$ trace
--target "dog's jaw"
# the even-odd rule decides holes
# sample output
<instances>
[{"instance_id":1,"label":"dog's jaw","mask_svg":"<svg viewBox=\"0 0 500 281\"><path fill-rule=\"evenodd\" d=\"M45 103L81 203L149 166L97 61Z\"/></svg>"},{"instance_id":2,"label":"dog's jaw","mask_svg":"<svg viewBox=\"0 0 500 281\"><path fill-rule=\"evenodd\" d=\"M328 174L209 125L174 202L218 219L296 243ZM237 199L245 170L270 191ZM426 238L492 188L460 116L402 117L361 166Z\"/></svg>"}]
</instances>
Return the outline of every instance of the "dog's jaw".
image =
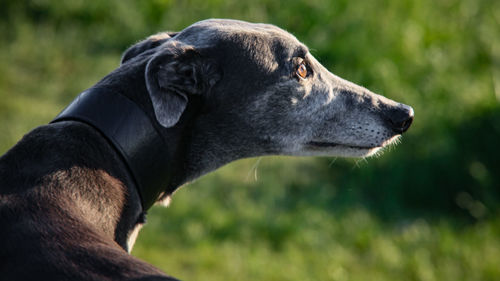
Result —
<instances>
[{"instance_id":1,"label":"dog's jaw","mask_svg":"<svg viewBox=\"0 0 500 281\"><path fill-rule=\"evenodd\" d=\"M297 152L289 153L296 156L319 156L336 157L357 158L361 158L370 157L376 155L380 155L382 151L389 147L393 145L397 145L400 141L401 135L395 135L382 143L381 145L377 146L362 146L346 144L331 143L325 142L310 142L303 145L299 148Z\"/></svg>"}]
</instances>

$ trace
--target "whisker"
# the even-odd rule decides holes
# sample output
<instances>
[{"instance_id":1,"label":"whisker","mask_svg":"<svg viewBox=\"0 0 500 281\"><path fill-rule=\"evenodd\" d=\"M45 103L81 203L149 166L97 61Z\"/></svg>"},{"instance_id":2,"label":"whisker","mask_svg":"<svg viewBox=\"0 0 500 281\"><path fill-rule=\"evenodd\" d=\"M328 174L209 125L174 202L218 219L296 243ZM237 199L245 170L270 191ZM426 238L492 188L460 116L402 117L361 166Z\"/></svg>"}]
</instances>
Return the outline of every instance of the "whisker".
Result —
<instances>
[{"instance_id":1,"label":"whisker","mask_svg":"<svg viewBox=\"0 0 500 281\"><path fill-rule=\"evenodd\" d=\"M258 167L262 159L262 157L259 157L249 171L245 180L246 181L248 182L252 172L253 171L254 176L254 180L257 181L258 179L258 171L257 173Z\"/></svg>"},{"instance_id":2,"label":"whisker","mask_svg":"<svg viewBox=\"0 0 500 281\"><path fill-rule=\"evenodd\" d=\"M331 168L338 158L339 157L334 157L329 164L328 167Z\"/></svg>"}]
</instances>

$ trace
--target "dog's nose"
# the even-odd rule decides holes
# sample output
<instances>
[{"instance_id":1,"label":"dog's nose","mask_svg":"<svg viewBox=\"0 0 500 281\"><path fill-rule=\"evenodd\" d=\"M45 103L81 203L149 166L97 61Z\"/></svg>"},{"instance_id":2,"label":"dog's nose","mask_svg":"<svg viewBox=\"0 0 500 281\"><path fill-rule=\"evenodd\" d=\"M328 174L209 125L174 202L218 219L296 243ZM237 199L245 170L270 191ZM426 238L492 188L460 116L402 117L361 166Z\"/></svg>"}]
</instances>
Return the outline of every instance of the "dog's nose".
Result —
<instances>
[{"instance_id":1,"label":"dog's nose","mask_svg":"<svg viewBox=\"0 0 500 281\"><path fill-rule=\"evenodd\" d=\"M412 107L402 104L400 104L397 108L393 109L389 117L389 121L393 130L395 132L400 134L406 132L409 128L413 121L414 117L414 111Z\"/></svg>"}]
</instances>

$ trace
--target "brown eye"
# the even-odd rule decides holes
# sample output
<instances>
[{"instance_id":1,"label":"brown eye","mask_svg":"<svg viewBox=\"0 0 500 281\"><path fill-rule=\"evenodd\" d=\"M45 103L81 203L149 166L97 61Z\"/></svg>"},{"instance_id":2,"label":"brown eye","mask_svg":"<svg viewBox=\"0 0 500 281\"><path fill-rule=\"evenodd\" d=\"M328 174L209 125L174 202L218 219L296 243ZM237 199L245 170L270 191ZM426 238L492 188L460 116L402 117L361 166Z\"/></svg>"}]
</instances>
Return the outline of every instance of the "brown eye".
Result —
<instances>
[{"instance_id":1,"label":"brown eye","mask_svg":"<svg viewBox=\"0 0 500 281\"><path fill-rule=\"evenodd\" d=\"M305 79L307 76L307 68L304 62L302 62L298 67L296 71L296 73L300 78Z\"/></svg>"}]
</instances>

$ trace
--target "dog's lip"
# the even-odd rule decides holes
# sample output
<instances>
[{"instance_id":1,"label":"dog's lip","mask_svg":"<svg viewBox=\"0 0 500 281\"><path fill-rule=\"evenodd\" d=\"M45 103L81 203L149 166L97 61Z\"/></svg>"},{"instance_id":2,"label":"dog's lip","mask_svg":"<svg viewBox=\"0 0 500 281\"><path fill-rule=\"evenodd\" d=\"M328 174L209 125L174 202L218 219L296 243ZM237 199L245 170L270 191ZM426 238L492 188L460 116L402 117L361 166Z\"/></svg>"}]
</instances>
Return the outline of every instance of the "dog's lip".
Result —
<instances>
[{"instance_id":1,"label":"dog's lip","mask_svg":"<svg viewBox=\"0 0 500 281\"><path fill-rule=\"evenodd\" d=\"M380 146L363 146L347 144L342 144L330 142L314 141L312 141L307 143L308 146L320 147L324 148L328 148L341 146L356 149L370 149L377 148Z\"/></svg>"}]
</instances>

